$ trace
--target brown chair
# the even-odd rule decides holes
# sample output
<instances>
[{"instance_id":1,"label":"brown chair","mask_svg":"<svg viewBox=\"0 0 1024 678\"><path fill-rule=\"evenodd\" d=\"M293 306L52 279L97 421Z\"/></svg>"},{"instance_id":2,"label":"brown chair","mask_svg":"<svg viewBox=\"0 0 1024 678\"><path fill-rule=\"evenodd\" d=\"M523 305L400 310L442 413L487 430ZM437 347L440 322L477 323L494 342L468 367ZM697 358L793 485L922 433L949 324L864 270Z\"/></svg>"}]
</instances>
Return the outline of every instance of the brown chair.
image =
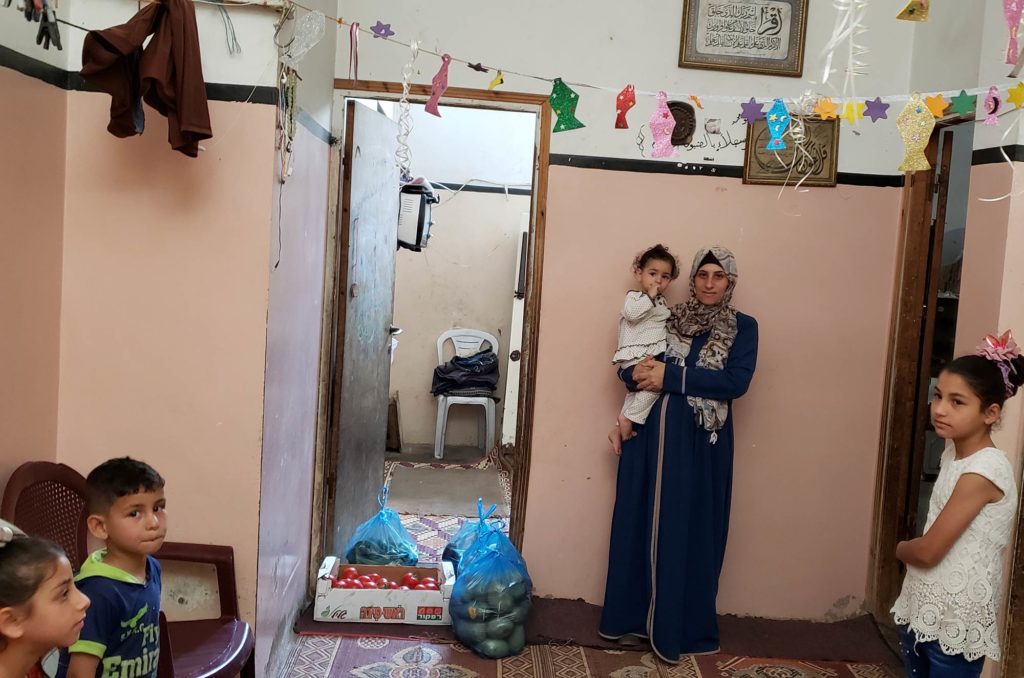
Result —
<instances>
[{"instance_id":1,"label":"brown chair","mask_svg":"<svg viewBox=\"0 0 1024 678\"><path fill-rule=\"evenodd\" d=\"M12 522L28 534L46 538L60 545L67 555L74 569L78 569L88 555L87 536L87 514L85 496L85 479L76 471L67 465L38 461L24 463L11 475L0 503L0 518Z\"/></svg>"},{"instance_id":2,"label":"brown chair","mask_svg":"<svg viewBox=\"0 0 1024 678\"><path fill-rule=\"evenodd\" d=\"M255 677L254 637L251 627L239 618L232 547L166 542L155 556L160 560L189 562L213 565L216 571L220 598L220 615L217 619L168 622L161 612L161 653L158 674L160 678L209 678L241 675L245 678ZM85 498L85 479L75 470L65 465L48 462L29 462L17 468L10 478L0 503L0 517L13 523L30 535L48 538L62 546L76 569L87 556L87 514Z\"/></svg>"}]
</instances>

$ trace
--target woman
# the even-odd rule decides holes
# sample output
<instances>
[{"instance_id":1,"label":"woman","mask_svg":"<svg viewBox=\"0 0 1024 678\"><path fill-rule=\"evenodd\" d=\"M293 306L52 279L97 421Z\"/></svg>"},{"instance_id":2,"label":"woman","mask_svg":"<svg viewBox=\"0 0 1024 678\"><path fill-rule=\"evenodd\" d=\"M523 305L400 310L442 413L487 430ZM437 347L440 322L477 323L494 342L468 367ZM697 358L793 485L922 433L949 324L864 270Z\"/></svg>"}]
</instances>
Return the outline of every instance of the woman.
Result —
<instances>
[{"instance_id":1,"label":"woman","mask_svg":"<svg viewBox=\"0 0 1024 678\"><path fill-rule=\"evenodd\" d=\"M690 298L673 309L668 324L668 350L663 363L650 358L619 375L630 389L663 393L646 422L627 442L620 439L617 426L609 437L620 456L612 528L607 585L600 630L602 636L627 643L645 637L660 659L675 663L681 655L714 653L720 649L715 600L725 551L730 509L734 442L730 402L746 393L755 368L758 340L757 321L736 311L731 302L737 278L735 256L723 247L710 247L697 252L690 272Z\"/></svg>"}]
</instances>

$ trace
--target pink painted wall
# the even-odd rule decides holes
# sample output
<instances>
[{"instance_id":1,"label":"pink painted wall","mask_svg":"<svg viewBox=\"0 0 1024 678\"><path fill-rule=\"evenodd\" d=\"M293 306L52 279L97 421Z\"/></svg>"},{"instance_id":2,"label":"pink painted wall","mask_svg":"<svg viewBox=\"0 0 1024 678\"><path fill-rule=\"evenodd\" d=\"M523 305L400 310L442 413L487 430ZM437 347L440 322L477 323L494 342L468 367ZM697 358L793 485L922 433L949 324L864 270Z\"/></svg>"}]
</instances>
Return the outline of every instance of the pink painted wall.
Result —
<instances>
[{"instance_id":1,"label":"pink painted wall","mask_svg":"<svg viewBox=\"0 0 1024 678\"><path fill-rule=\"evenodd\" d=\"M997 330L1001 297L1003 273L1002 263L1006 253L1007 232L1011 201L986 202L978 199L997 197L1010 192L1010 168L1003 163L974 166L971 173L967 228L965 237L960 300L958 308L955 348L955 355L960 355L973 349L984 335Z\"/></svg>"},{"instance_id":2,"label":"pink painted wall","mask_svg":"<svg viewBox=\"0 0 1024 678\"><path fill-rule=\"evenodd\" d=\"M293 148L294 172L283 187L275 181L274 196L282 201L280 223L275 223L270 256L271 275L268 320L263 445L261 479L256 628L256 666L268 676L280 676L293 639L290 625L305 599L310 545L319 379L328 180L330 146L299 125ZM282 239L279 252L276 231L280 226ZM273 221L279 222L276 208Z\"/></svg>"},{"instance_id":3,"label":"pink painted wall","mask_svg":"<svg viewBox=\"0 0 1024 678\"><path fill-rule=\"evenodd\" d=\"M109 98L95 93L74 92L68 95L68 138L57 459L85 472L110 456L132 454L150 462L167 478L172 540L233 545L242 616L254 621L270 235L275 110L273 106L210 102L215 135L197 160L170 151L164 119L149 112L145 135L121 141L106 133Z\"/></svg>"},{"instance_id":4,"label":"pink painted wall","mask_svg":"<svg viewBox=\"0 0 1024 678\"><path fill-rule=\"evenodd\" d=\"M6 121L0 131L0 195L0 243L0 316L3 328L0 332L0 427L0 492L14 468L28 460L54 460L56 456L58 367L59 360L65 135L67 93L11 70L0 67L0 120Z\"/></svg>"},{"instance_id":5,"label":"pink painted wall","mask_svg":"<svg viewBox=\"0 0 1024 678\"><path fill-rule=\"evenodd\" d=\"M737 449L731 534L719 602L722 612L781 618L830 618L857 613L865 591L900 198L900 189L842 186L799 194L789 190L778 200L778 188L746 186L736 179L641 174L553 167L550 176L533 447L524 550L539 594L602 602L616 462L605 439L624 394L610 365L621 298L632 282L628 270L634 253L657 240L670 244L686 261L701 244L720 243L736 251L741 275L735 303L760 321L760 362L751 390L736 406ZM681 298L686 286L677 281L668 296Z\"/></svg>"}]
</instances>

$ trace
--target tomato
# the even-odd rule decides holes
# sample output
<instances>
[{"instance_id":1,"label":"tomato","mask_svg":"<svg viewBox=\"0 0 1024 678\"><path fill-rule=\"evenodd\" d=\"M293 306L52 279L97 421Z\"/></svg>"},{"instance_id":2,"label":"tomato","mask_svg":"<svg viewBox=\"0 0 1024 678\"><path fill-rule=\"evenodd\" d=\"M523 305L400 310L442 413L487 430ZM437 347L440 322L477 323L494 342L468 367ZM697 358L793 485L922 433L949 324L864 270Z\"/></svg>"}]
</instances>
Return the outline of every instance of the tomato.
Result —
<instances>
[{"instance_id":1,"label":"tomato","mask_svg":"<svg viewBox=\"0 0 1024 678\"><path fill-rule=\"evenodd\" d=\"M379 582L382 578L380 574L374 573L369 573L371 574L367 575L371 581L375 582Z\"/></svg>"},{"instance_id":2,"label":"tomato","mask_svg":"<svg viewBox=\"0 0 1024 678\"><path fill-rule=\"evenodd\" d=\"M425 577L420 580L420 583L427 584L432 584L437 585L437 581L435 578L429 577Z\"/></svg>"},{"instance_id":3,"label":"tomato","mask_svg":"<svg viewBox=\"0 0 1024 678\"><path fill-rule=\"evenodd\" d=\"M417 584L414 588L414 590L430 590L429 587L423 584Z\"/></svg>"},{"instance_id":4,"label":"tomato","mask_svg":"<svg viewBox=\"0 0 1024 678\"><path fill-rule=\"evenodd\" d=\"M388 582L388 588L392 590L398 590L402 588L403 588L399 582L395 582L391 581L393 582ZM403 587L406 588L408 587Z\"/></svg>"},{"instance_id":5,"label":"tomato","mask_svg":"<svg viewBox=\"0 0 1024 678\"><path fill-rule=\"evenodd\" d=\"M331 588L341 588L341 584L339 583L343 580L340 580L332 576L328 577L328 581L329 580L331 584Z\"/></svg>"},{"instance_id":6,"label":"tomato","mask_svg":"<svg viewBox=\"0 0 1024 678\"><path fill-rule=\"evenodd\" d=\"M362 575L357 578L357 580L365 584L367 583L371 583L373 581L372 578L367 575Z\"/></svg>"},{"instance_id":7,"label":"tomato","mask_svg":"<svg viewBox=\"0 0 1024 678\"><path fill-rule=\"evenodd\" d=\"M357 579L355 580L350 580L350 584L349 584L348 588L353 589L361 589L366 588L362 582Z\"/></svg>"},{"instance_id":8,"label":"tomato","mask_svg":"<svg viewBox=\"0 0 1024 678\"><path fill-rule=\"evenodd\" d=\"M440 589L437 584L433 582L428 582L424 581L419 585L428 590L433 590L435 591Z\"/></svg>"},{"instance_id":9,"label":"tomato","mask_svg":"<svg viewBox=\"0 0 1024 678\"><path fill-rule=\"evenodd\" d=\"M359 577L359 571L354 567L349 566L342 569L340 577L346 579L355 579Z\"/></svg>"},{"instance_id":10,"label":"tomato","mask_svg":"<svg viewBox=\"0 0 1024 678\"><path fill-rule=\"evenodd\" d=\"M411 588L415 588L416 585L420 583L416 576L412 573L408 573L404 575L402 580L402 584Z\"/></svg>"},{"instance_id":11,"label":"tomato","mask_svg":"<svg viewBox=\"0 0 1024 678\"><path fill-rule=\"evenodd\" d=\"M338 579L336 588L343 588L341 589L351 588L352 579Z\"/></svg>"},{"instance_id":12,"label":"tomato","mask_svg":"<svg viewBox=\"0 0 1024 678\"><path fill-rule=\"evenodd\" d=\"M403 585L401 586L399 586L398 589L399 590L407 591L412 590L410 587Z\"/></svg>"}]
</instances>

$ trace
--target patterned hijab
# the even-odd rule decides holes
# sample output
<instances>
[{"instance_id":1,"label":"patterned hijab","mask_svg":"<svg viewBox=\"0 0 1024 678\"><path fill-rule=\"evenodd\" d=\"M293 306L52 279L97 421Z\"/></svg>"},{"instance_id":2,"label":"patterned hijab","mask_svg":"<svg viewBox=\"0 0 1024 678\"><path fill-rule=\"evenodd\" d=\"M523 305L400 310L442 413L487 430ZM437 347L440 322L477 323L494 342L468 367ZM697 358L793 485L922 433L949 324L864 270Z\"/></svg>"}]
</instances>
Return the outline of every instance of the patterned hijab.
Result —
<instances>
[{"instance_id":1,"label":"patterned hijab","mask_svg":"<svg viewBox=\"0 0 1024 678\"><path fill-rule=\"evenodd\" d=\"M673 307L667 326L669 332L684 351L688 351L694 337L709 332L710 336L698 355L696 366L707 369L723 370L731 348L737 335L737 312L731 303L738 276L736 261L732 252L722 247L714 246L699 250L694 257L690 275L689 296L686 302ZM707 263L717 263L725 272L728 278L728 286L722 298L715 305L705 305L698 300L695 287L695 279L700 268ZM712 444L717 440L717 431L724 426L728 413L728 404L722 401L688 396L688 402L693 407L698 424L711 433Z\"/></svg>"}]
</instances>

